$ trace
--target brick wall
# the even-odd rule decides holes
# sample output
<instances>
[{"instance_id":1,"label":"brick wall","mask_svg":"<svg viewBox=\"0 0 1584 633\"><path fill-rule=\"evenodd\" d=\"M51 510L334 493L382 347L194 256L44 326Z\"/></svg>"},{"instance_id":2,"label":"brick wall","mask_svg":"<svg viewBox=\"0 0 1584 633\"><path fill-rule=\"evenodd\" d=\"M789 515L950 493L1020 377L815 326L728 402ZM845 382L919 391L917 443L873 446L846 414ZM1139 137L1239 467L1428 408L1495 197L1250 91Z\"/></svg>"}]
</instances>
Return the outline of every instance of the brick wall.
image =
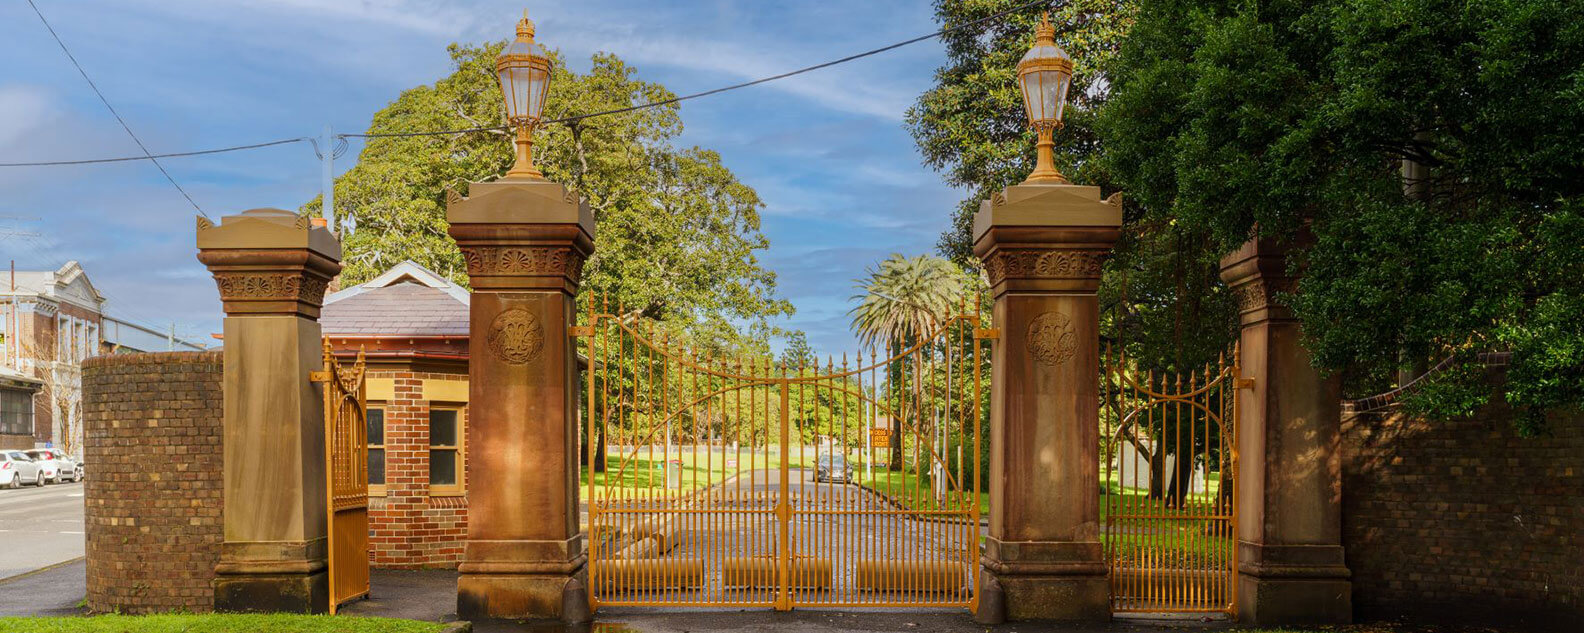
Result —
<instances>
[{"instance_id":1,"label":"brick wall","mask_svg":"<svg viewBox=\"0 0 1584 633\"><path fill-rule=\"evenodd\" d=\"M434 496L429 489L429 413L432 403L425 399L422 390L424 380L466 380L465 366L460 373L443 373L371 369L368 377L394 379L394 392L390 400L370 402L370 406L385 409L386 484L384 496L372 496L370 500L370 562L373 567L404 569L429 568L455 568L461 556L466 535L467 503L465 496ZM459 417L465 430L467 415L463 405ZM466 448L464 439L463 457L464 479L466 483ZM445 403L454 408L465 403Z\"/></svg>"},{"instance_id":2,"label":"brick wall","mask_svg":"<svg viewBox=\"0 0 1584 633\"><path fill-rule=\"evenodd\" d=\"M86 360L83 372L86 478L87 605L91 610L136 613L176 610L209 611L212 604L211 580L222 540L222 355L217 352L182 352L105 356Z\"/></svg>"},{"instance_id":3,"label":"brick wall","mask_svg":"<svg viewBox=\"0 0 1584 633\"><path fill-rule=\"evenodd\" d=\"M1499 396L1471 420L1429 421L1402 416L1393 410L1353 416L1343 414L1343 538L1354 587L1353 603L1361 619L1408 617L1419 619L1551 623L1584 621L1584 414L1551 415L1546 436L1519 438L1511 423L1513 415Z\"/></svg>"}]
</instances>

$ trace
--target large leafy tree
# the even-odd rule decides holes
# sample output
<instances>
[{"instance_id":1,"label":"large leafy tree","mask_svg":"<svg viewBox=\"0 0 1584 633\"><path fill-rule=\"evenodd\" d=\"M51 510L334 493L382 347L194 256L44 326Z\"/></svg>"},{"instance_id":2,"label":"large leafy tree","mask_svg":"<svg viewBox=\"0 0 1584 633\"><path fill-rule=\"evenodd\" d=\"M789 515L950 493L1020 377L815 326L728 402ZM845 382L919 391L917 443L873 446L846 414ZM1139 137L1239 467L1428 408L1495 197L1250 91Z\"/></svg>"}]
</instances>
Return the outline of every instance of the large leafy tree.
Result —
<instances>
[{"instance_id":1,"label":"large leafy tree","mask_svg":"<svg viewBox=\"0 0 1584 633\"><path fill-rule=\"evenodd\" d=\"M1142 0L1138 20L1109 73L1111 94L1101 126L1108 168L1150 216L1205 232L1222 252L1256 234L1290 238L1306 227L1314 239L1294 264L1305 275L1293 301L1317 365L1347 372L1354 394L1385 388L1394 369L1452 358L1453 366L1414 401L1422 409L1443 414L1470 413L1490 391L1476 365L1479 352L1511 351L1506 400L1529 411L1522 426L1534 430L1546 409L1584 403L1584 160L1584 4L1562 0L1350 0L1343 2Z\"/></svg>"},{"instance_id":2,"label":"large leafy tree","mask_svg":"<svg viewBox=\"0 0 1584 633\"><path fill-rule=\"evenodd\" d=\"M963 264L973 263L971 225L973 214L993 192L1021 181L1034 167L1033 139L1016 82L1016 64L1032 45L1040 13L1033 9L943 35L948 63L936 71L935 86L923 94L907 114L907 123L927 164L943 173L947 181L969 192L953 214L953 224L940 238L939 249L944 256ZM1075 70L1062 130L1055 135L1057 167L1074 182L1105 185L1108 179L1092 160L1098 148L1093 128L1095 107L1104 101L1107 91L1101 70L1109 60L1130 23L1135 0L1072 0L1054 5L1050 15L1060 45L1074 58ZM1024 3L1020 0L935 0L936 18L945 28L981 19Z\"/></svg>"},{"instance_id":3,"label":"large leafy tree","mask_svg":"<svg viewBox=\"0 0 1584 633\"><path fill-rule=\"evenodd\" d=\"M595 254L584 270L583 288L608 299L610 308L685 325L718 341L747 326L762 338L768 319L792 312L790 304L775 295L775 274L759 265L755 254L769 245L760 229L759 196L722 164L718 153L697 147L679 148L670 143L683 130L676 104L542 127L535 133L535 160L548 179L573 187L588 200L597 221ZM450 135L371 138L355 166L335 181L338 212L356 223L345 241L344 283L361 283L404 259L412 259L458 281L467 282L460 251L446 234L444 203L446 189L464 191L469 181L489 180L505 172L512 161L511 137L505 131L492 130ZM375 115L369 133L397 133L494 127L503 124L502 98L493 70L500 42L480 46L452 44L449 48L455 71L433 84L411 88ZM553 72L544 118L555 119L672 98L663 86L638 80L633 69L611 54L595 55L588 74L569 72L560 56L552 54ZM305 207L317 214L318 199Z\"/></svg>"},{"instance_id":4,"label":"large leafy tree","mask_svg":"<svg viewBox=\"0 0 1584 633\"><path fill-rule=\"evenodd\" d=\"M1032 44L1039 13L1031 10L945 35L949 63L936 72L936 83L908 113L908 123L926 162L970 193L955 209L952 223L937 243L941 254L959 263L973 266L971 220L982 201L1001 188L1020 182L1032 170L1034 135L1029 129L1016 79L1016 65ZM1195 370L1231 345L1232 302L1216 276L1217 255L1203 230L1150 216L1125 192L1127 224L1100 291L1104 309L1102 333L1140 366L1169 371ZM1056 4L1049 14L1060 44L1074 60L1075 70L1063 127L1055 136L1058 167L1074 182L1115 189L1106 161L1100 160L1105 145L1096 133L1097 113L1111 95L1106 71L1133 21L1138 0L1073 0ZM936 15L944 27L970 21L1018 6L1017 0L937 0Z\"/></svg>"}]
</instances>

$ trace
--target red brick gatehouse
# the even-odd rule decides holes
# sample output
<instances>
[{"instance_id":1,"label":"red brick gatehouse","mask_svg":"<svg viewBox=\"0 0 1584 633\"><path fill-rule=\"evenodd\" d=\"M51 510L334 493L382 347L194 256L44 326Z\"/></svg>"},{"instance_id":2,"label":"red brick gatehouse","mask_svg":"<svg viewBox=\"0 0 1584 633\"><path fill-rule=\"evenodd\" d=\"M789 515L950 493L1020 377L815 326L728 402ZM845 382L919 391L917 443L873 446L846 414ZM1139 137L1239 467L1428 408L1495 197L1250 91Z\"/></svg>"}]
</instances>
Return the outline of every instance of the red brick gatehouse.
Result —
<instances>
[{"instance_id":1,"label":"red brick gatehouse","mask_svg":"<svg viewBox=\"0 0 1584 633\"><path fill-rule=\"evenodd\" d=\"M372 566L386 568L455 568L466 536L467 504L466 432L468 395L468 339L469 291L410 260L361 285L345 288L326 297L320 322L337 355L348 362L363 349L369 365L367 378L370 500L370 559Z\"/></svg>"}]
</instances>

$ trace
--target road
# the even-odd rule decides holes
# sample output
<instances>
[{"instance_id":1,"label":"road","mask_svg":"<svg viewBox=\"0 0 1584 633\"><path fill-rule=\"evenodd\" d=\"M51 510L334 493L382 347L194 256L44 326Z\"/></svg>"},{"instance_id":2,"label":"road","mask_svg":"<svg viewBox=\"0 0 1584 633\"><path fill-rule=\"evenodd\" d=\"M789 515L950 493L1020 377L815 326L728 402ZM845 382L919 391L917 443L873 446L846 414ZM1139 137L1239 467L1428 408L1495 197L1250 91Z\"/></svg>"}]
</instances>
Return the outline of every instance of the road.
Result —
<instances>
[{"instance_id":1,"label":"road","mask_svg":"<svg viewBox=\"0 0 1584 633\"><path fill-rule=\"evenodd\" d=\"M61 483L38 488L0 489L0 538L4 538L4 546L0 548L0 578L5 578L83 556L85 549L83 483Z\"/></svg>"},{"instance_id":2,"label":"road","mask_svg":"<svg viewBox=\"0 0 1584 633\"><path fill-rule=\"evenodd\" d=\"M917 515L897 508L882 497L854 485L815 483L810 470L794 468L789 474L789 550L798 561L792 571L801 604L904 602L911 604L957 603L966 600L969 574L978 557L978 527L965 515ZM595 595L607 601L762 602L772 599L773 557L781 542L775 508L780 491L779 472L770 470L746 472L686 502L631 501L614 503L601 521L611 533L630 535L664 533L674 545L661 551L629 537L620 539L612 551L597 554L596 559L698 561L703 570L702 584L688 590L655 592L646 574L639 572L624 580L614 565L611 576L595 581ZM758 579L727 582L725 567L751 559L762 561L763 568L750 574ZM882 582L889 582L896 591L875 591L859 578L867 564ZM881 562L912 565L914 572L900 572L897 567L873 567Z\"/></svg>"}]
</instances>

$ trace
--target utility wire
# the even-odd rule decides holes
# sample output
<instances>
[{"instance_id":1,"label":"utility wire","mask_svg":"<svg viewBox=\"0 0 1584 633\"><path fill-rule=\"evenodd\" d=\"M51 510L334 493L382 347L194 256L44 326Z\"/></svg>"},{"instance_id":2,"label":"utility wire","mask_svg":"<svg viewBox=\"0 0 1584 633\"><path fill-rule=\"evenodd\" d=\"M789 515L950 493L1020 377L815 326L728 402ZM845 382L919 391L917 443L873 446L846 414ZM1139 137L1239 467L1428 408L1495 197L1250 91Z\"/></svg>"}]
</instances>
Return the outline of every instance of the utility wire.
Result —
<instances>
[{"instance_id":1,"label":"utility wire","mask_svg":"<svg viewBox=\"0 0 1584 633\"><path fill-rule=\"evenodd\" d=\"M540 121L541 124L576 124L586 119L626 113L648 108L672 104L740 89L787 78L864 58L997 20L1033 7L1052 4L1055 0L1033 0L1000 12L924 35L845 57L767 77L673 98L614 109ZM309 136L253 144L198 151L153 155L144 150L144 156L97 159L12 163L0 163L0 167L23 167L92 164L202 155L245 150L299 142L318 143ZM336 138L392 138L448 135L509 130L509 125L403 133L361 133L335 134Z\"/></svg>"},{"instance_id":2,"label":"utility wire","mask_svg":"<svg viewBox=\"0 0 1584 633\"><path fill-rule=\"evenodd\" d=\"M113 158L15 163L0 163L0 167L58 166L149 160L163 158L182 157L213 154L260 148L291 143L310 141L308 137L300 137L246 145L206 150L162 154Z\"/></svg>"},{"instance_id":3,"label":"utility wire","mask_svg":"<svg viewBox=\"0 0 1584 633\"><path fill-rule=\"evenodd\" d=\"M101 101L143 152L146 158L150 160L173 186L177 189L198 212L206 218L208 217L193 199L173 178L169 173L153 156L117 111L113 107L69 50L63 41L48 22L33 0L27 0L30 6L60 47Z\"/></svg>"},{"instance_id":4,"label":"utility wire","mask_svg":"<svg viewBox=\"0 0 1584 633\"><path fill-rule=\"evenodd\" d=\"M767 77L673 98L620 108L597 112L541 121L541 124L576 123L585 119L625 113L653 107L672 104L740 89L791 77L871 56L1003 18L1035 6L1051 4L1054 0L1033 0L998 13L931 33L845 57ZM339 134L338 137L375 138L391 138L445 135L489 131L509 131L510 125L424 132L391 133Z\"/></svg>"}]
</instances>

